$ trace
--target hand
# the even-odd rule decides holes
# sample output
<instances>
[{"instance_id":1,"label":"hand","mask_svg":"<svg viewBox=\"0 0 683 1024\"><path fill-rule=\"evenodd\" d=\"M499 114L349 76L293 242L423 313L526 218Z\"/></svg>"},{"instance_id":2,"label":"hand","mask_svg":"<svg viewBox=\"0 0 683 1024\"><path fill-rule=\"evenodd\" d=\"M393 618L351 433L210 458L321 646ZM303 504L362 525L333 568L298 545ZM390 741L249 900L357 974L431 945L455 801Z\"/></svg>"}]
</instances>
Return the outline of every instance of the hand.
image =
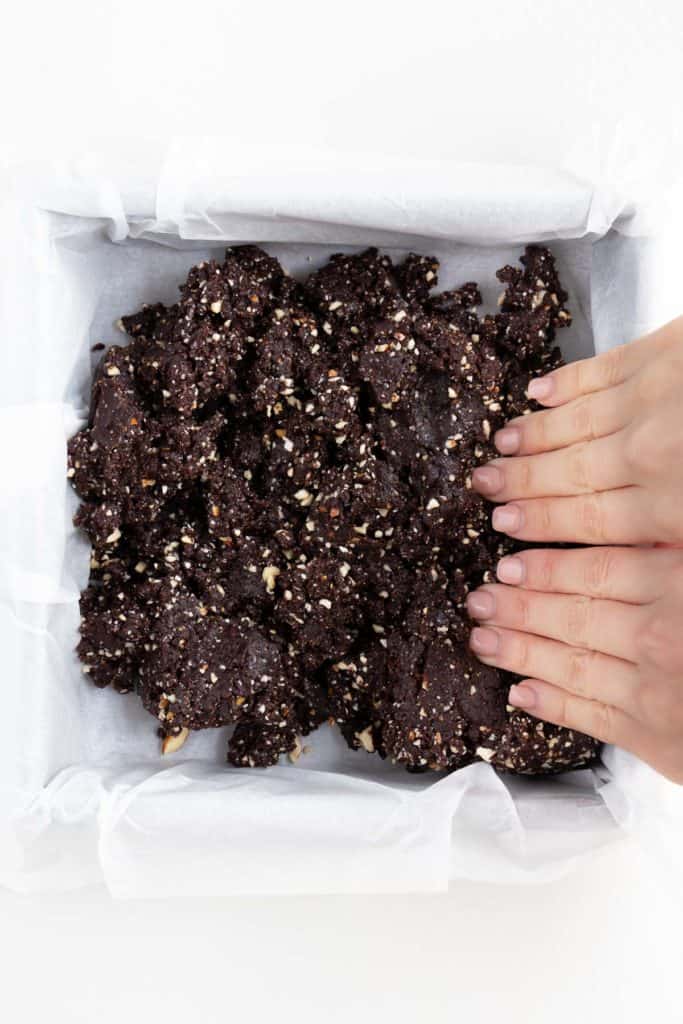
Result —
<instances>
[{"instance_id":1,"label":"hand","mask_svg":"<svg viewBox=\"0 0 683 1024\"><path fill-rule=\"evenodd\" d=\"M520 540L583 542L597 544L683 543L683 316L646 337L593 358L572 363L531 382L527 393L549 408L511 421L493 437L498 451L510 458L497 459L473 472L472 486L492 501L506 503L493 512L493 527Z\"/></svg>"},{"instance_id":2,"label":"hand","mask_svg":"<svg viewBox=\"0 0 683 1024\"><path fill-rule=\"evenodd\" d=\"M485 625L472 631L471 648L483 662L528 677L510 689L509 703L528 711L531 715L584 733L633 752L670 779L683 784L683 550L671 549L602 548L571 550L530 550L501 559L496 570L501 584L486 585L468 596L468 612Z\"/></svg>"}]
</instances>

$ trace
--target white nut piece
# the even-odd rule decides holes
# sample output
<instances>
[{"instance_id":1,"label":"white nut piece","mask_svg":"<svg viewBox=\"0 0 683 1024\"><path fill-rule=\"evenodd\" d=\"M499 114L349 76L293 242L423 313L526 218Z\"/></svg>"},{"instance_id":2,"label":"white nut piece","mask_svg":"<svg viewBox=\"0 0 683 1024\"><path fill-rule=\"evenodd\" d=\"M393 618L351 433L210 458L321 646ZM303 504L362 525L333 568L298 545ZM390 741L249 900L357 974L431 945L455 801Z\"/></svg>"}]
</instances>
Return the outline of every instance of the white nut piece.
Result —
<instances>
[{"instance_id":1,"label":"white nut piece","mask_svg":"<svg viewBox=\"0 0 683 1024\"><path fill-rule=\"evenodd\" d=\"M183 746L189 734L189 729L184 727L178 732L165 737L162 743L161 751L163 755L176 753Z\"/></svg>"},{"instance_id":2,"label":"white nut piece","mask_svg":"<svg viewBox=\"0 0 683 1024\"><path fill-rule=\"evenodd\" d=\"M110 544L115 544L121 537L121 532L119 528L115 528L105 539L105 543Z\"/></svg>"},{"instance_id":3,"label":"white nut piece","mask_svg":"<svg viewBox=\"0 0 683 1024\"><path fill-rule=\"evenodd\" d=\"M372 734L372 726L369 726L361 732L355 733L355 737L363 748L365 750L370 753L375 752L375 749Z\"/></svg>"},{"instance_id":4,"label":"white nut piece","mask_svg":"<svg viewBox=\"0 0 683 1024\"><path fill-rule=\"evenodd\" d=\"M481 746L476 748L475 754L486 762L490 763L495 755L495 751L496 750Z\"/></svg>"},{"instance_id":5,"label":"white nut piece","mask_svg":"<svg viewBox=\"0 0 683 1024\"><path fill-rule=\"evenodd\" d=\"M294 746L290 752L289 750L288 757L292 763L296 763L300 757L303 749L300 738L296 736Z\"/></svg>"},{"instance_id":6,"label":"white nut piece","mask_svg":"<svg viewBox=\"0 0 683 1024\"><path fill-rule=\"evenodd\" d=\"M266 565L262 572L262 579L266 586L267 593L273 593L275 589L275 581L280 574L280 570L277 566L271 565Z\"/></svg>"},{"instance_id":7,"label":"white nut piece","mask_svg":"<svg viewBox=\"0 0 683 1024\"><path fill-rule=\"evenodd\" d=\"M310 506L313 500L313 496L306 488L302 488L295 492L294 496L297 501L302 507L306 507Z\"/></svg>"},{"instance_id":8,"label":"white nut piece","mask_svg":"<svg viewBox=\"0 0 683 1024\"><path fill-rule=\"evenodd\" d=\"M218 300L210 303L210 308L211 312L216 313L220 313L222 309L222 300Z\"/></svg>"}]
</instances>

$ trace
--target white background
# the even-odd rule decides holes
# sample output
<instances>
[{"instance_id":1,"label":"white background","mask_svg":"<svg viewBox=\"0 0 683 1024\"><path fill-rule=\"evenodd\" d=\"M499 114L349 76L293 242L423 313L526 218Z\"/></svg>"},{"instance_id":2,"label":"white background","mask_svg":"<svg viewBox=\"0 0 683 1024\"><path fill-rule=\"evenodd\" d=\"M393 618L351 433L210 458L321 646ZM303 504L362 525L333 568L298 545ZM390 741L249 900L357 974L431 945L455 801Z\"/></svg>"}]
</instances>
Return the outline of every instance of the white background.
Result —
<instances>
[{"instance_id":1,"label":"white background","mask_svg":"<svg viewBox=\"0 0 683 1024\"><path fill-rule=\"evenodd\" d=\"M88 139L119 137L122 157L145 138L209 133L273 143L320 145L358 152L443 156L556 164L596 176L648 177L655 169L670 183L680 172L679 108L683 97L683 17L680 6L663 2L490 2L281 2L121 3L91 1L16 5L4 15L0 54L0 159L81 150ZM219 892L212 907L186 907L179 891L165 904L114 904L97 892L41 900L0 893L0 995L8 1021L223 1021L237 1014L247 1020L413 1020L423 1014L505 1022L681 1021L679 904L632 842L606 848L572 877L536 889L457 885L447 897L222 900ZM662 315L682 310L680 291L662 290Z\"/></svg>"}]
</instances>

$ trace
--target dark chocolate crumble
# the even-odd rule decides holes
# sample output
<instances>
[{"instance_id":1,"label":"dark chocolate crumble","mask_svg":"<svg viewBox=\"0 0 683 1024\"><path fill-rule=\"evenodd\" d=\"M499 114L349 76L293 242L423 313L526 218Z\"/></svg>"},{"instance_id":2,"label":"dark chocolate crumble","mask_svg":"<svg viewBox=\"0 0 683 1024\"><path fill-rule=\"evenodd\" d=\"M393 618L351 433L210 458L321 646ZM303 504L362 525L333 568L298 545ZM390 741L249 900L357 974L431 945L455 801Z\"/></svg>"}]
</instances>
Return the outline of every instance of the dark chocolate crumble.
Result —
<instances>
[{"instance_id":1,"label":"dark chocolate crumble","mask_svg":"<svg viewBox=\"0 0 683 1024\"><path fill-rule=\"evenodd\" d=\"M413 769L452 770L480 759L510 771L541 774L589 764L599 745L585 736L543 723L505 705L511 676L480 663L469 653L465 594L491 577L496 559L517 547L490 527L490 507L471 489L471 469L494 454L490 437L508 418L528 411L525 389L529 378L561 363L554 332L571 321L551 253L529 245L518 267L506 266L496 275L505 286L496 315L478 316L481 296L475 283L435 295L438 262L412 253L399 266L373 248L356 255L337 255L301 284L289 277L276 259L255 246L240 246L191 269L174 306L151 305L119 321L129 343L107 349L93 385L89 425L69 441L69 476L82 501L75 520L92 542L90 581L81 598L82 624L78 653L93 684L137 693L158 722L165 752L180 748L190 730L233 724L227 760L238 766L271 766L284 752L298 758L302 737L330 717L349 743Z\"/></svg>"}]
</instances>

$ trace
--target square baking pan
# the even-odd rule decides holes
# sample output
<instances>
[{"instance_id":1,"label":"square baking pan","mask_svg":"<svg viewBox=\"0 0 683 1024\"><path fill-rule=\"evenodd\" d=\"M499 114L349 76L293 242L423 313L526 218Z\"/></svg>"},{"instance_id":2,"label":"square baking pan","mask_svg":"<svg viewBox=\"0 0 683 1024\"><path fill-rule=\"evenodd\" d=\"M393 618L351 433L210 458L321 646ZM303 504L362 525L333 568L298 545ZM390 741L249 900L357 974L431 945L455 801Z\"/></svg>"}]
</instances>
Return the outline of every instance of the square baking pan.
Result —
<instances>
[{"instance_id":1,"label":"square baking pan","mask_svg":"<svg viewBox=\"0 0 683 1024\"><path fill-rule=\"evenodd\" d=\"M0 314L5 371L0 382L3 529L0 541L0 634L4 656L4 739L0 751L0 882L19 890L60 889L104 881L117 896L209 895L214 892L359 892L444 890L455 877L492 881L540 881L555 877L635 824L655 785L650 771L623 752L606 749L603 766L542 780L505 776L480 762L447 776L411 775L369 754L350 751L336 731L325 724L306 741L311 750L297 761L260 771L226 766L224 730L195 734L173 758L160 758L155 721L132 694L125 697L89 686L75 654L79 625L78 595L88 579L89 545L70 523L78 503L66 480L66 441L85 421L94 364L92 344L121 342L114 321L146 302L173 302L189 267L239 241L260 243L295 276L308 273L333 253L375 244L397 258L411 249L440 258L440 288L475 280L481 283L485 307L495 308L497 268L517 260L527 242L544 242L555 254L575 322L558 339L567 359L585 356L641 334L649 326L642 285L648 273L648 241L631 232L632 209L611 192L546 169L417 164L364 166L329 155L291 154L235 153L213 143L171 147L159 158L122 161L110 153L56 166L22 169L9 176L3 202L3 275Z\"/></svg>"}]
</instances>

